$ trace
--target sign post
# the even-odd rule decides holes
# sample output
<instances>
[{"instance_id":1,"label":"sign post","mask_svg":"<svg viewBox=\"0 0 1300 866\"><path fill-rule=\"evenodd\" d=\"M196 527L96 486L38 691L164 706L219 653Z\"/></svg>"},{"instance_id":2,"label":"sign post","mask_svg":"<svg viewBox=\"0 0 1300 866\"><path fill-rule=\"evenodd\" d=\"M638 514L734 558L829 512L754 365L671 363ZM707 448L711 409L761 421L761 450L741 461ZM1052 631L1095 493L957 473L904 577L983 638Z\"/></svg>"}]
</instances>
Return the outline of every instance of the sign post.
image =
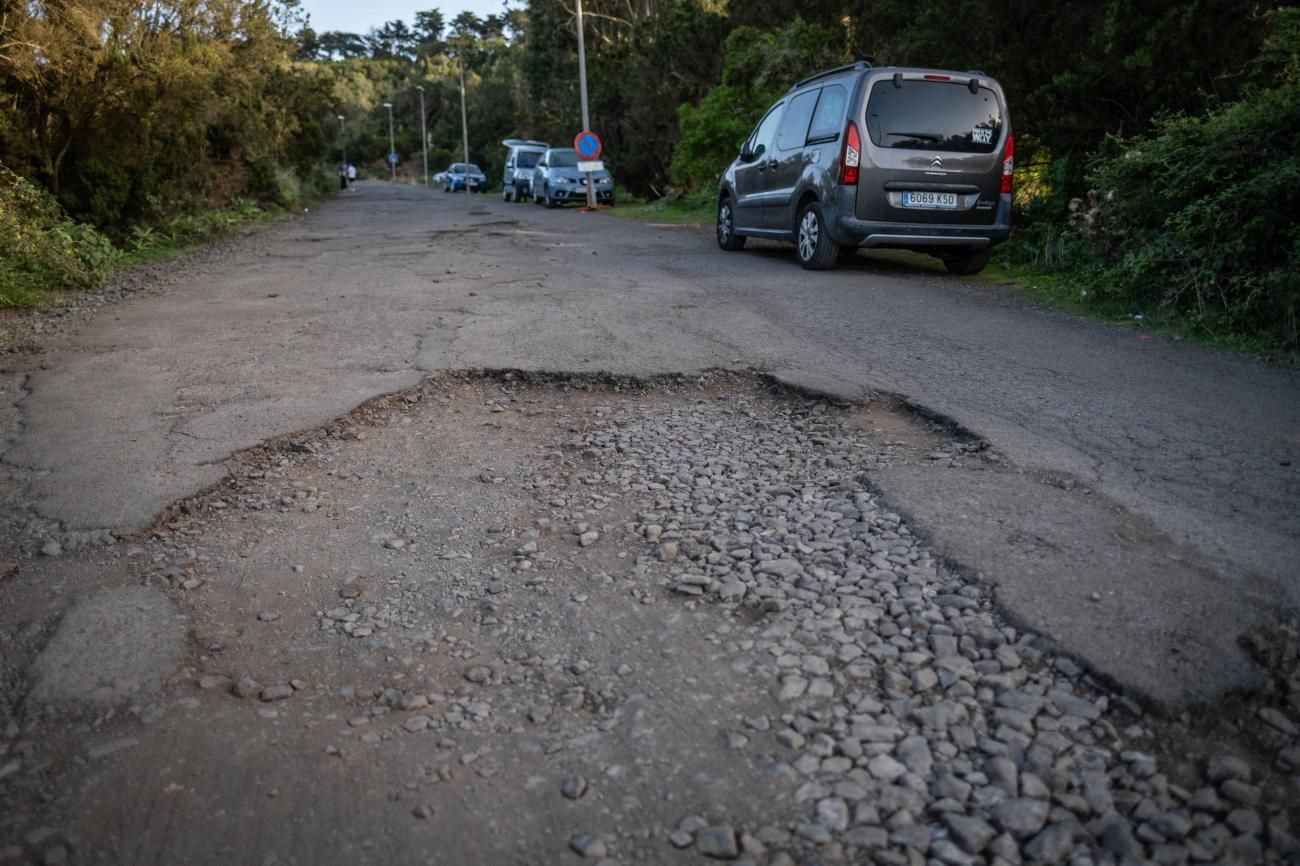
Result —
<instances>
[{"instance_id":1,"label":"sign post","mask_svg":"<svg viewBox=\"0 0 1300 866\"><path fill-rule=\"evenodd\" d=\"M587 208L593 210L596 206L595 180L593 172L603 169L603 164L597 161L602 152L603 146L599 138L595 133L585 129L574 138L574 147L578 157L578 169L586 174Z\"/></svg>"},{"instance_id":2,"label":"sign post","mask_svg":"<svg viewBox=\"0 0 1300 866\"><path fill-rule=\"evenodd\" d=\"M584 131L590 129L585 61L584 30L582 0L576 0L577 35L578 49L580 94L582 127ZM591 174L587 172L587 205L589 209L594 208L596 200Z\"/></svg>"}]
</instances>

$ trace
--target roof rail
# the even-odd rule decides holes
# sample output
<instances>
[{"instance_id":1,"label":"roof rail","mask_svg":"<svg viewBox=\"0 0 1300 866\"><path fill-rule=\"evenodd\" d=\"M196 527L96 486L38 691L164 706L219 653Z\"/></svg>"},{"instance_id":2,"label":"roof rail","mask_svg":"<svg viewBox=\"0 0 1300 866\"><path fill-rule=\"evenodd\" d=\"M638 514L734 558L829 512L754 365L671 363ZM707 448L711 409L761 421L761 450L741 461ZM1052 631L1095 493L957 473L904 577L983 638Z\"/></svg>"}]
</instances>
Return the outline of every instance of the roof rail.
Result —
<instances>
[{"instance_id":1,"label":"roof rail","mask_svg":"<svg viewBox=\"0 0 1300 866\"><path fill-rule=\"evenodd\" d=\"M788 92L793 91L817 80L828 77L851 71L860 70L864 70L872 68L872 64L866 60L859 60L854 63L838 67L815 74L800 81L793 85Z\"/></svg>"}]
</instances>

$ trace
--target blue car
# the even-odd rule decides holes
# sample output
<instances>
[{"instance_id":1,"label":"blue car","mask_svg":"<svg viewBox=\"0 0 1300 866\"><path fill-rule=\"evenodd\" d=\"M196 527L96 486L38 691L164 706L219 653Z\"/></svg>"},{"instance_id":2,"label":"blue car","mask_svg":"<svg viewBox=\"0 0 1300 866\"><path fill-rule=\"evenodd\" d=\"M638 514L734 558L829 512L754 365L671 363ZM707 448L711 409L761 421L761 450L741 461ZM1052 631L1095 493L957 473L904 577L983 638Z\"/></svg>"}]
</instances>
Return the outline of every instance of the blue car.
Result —
<instances>
[{"instance_id":1,"label":"blue car","mask_svg":"<svg viewBox=\"0 0 1300 866\"><path fill-rule=\"evenodd\" d=\"M454 163L445 171L443 183L444 192L452 192L465 191L467 186L471 192L482 192L487 190L487 176L476 164Z\"/></svg>"}]
</instances>

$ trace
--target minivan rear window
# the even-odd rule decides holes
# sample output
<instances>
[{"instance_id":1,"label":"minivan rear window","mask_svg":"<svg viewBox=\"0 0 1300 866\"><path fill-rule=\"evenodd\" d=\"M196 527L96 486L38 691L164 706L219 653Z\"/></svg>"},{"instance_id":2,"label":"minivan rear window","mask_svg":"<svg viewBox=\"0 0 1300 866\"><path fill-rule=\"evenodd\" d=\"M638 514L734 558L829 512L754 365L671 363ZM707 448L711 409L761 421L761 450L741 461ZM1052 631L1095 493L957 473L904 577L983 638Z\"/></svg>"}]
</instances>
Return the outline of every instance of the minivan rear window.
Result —
<instances>
[{"instance_id":1,"label":"minivan rear window","mask_svg":"<svg viewBox=\"0 0 1300 866\"><path fill-rule=\"evenodd\" d=\"M809 142L820 140L835 138L841 130L845 106L847 102L847 93L844 87L833 83L823 88L816 107L808 134Z\"/></svg>"},{"instance_id":2,"label":"minivan rear window","mask_svg":"<svg viewBox=\"0 0 1300 866\"><path fill-rule=\"evenodd\" d=\"M872 143L880 147L972 153L992 153L998 145L1003 121L1001 108L994 91L982 87L972 94L965 81L949 82L918 80L902 80L899 88L891 78L877 82L872 88L867 107L867 130Z\"/></svg>"}]
</instances>

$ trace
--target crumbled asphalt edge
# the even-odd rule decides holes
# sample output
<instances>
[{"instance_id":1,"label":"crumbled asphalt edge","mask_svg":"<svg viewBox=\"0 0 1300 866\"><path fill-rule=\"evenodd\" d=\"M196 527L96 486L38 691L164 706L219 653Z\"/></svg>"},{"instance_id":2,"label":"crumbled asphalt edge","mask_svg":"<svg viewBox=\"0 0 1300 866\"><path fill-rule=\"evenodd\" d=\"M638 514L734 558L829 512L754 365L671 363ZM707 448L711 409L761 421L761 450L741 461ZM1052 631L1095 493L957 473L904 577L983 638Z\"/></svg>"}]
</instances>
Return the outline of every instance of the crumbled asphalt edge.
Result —
<instances>
[{"instance_id":1,"label":"crumbled asphalt edge","mask_svg":"<svg viewBox=\"0 0 1300 866\"><path fill-rule=\"evenodd\" d=\"M690 386L705 387L761 388L770 398L816 400L840 410L879 402L886 410L902 413L914 423L952 439L954 455L982 458L995 472L1005 460L987 441L957 420L892 392L873 392L867 401L848 401L832 393L785 381L762 371L741 371L713 368L690 373L670 373L646 376L618 374L603 371L572 373L504 368L472 368L435 372L415 387L378 395L321 426L282 435L237 452L220 461L231 468L225 478L165 508L148 527L134 534L112 535L121 542L139 541L164 533L178 518L198 516L212 501L231 496L242 480L232 467L265 469L285 457L292 459L315 453L312 443L331 438L347 438L348 430L384 427L386 413L403 404L417 403L446 383L472 384L479 381L499 386L548 387L589 392L603 390L616 394L668 392ZM1259 707L1283 703L1278 690L1272 688L1263 693L1230 693L1218 704L1188 708L1178 721L1193 728L1222 729L1225 722L1243 732L1260 727L1247 721ZM1053 640L998 605L995 590L977 569L933 552L944 569L965 582L982 587L993 599L997 616L1020 631L1037 634L1045 651L1067 658ZM1160 708L1138 695L1128 694L1118 682L1073 656L1069 659L1085 669L1099 687L1122 698L1129 716L1160 712ZM910 516L888 501L888 496L865 471L859 479L883 504L901 515L915 534L929 547L932 539L916 527ZM1243 645L1274 682L1278 677L1261 654L1251 651L1252 645L1274 641L1277 630L1243 636ZM1064 475L1032 473L1038 482L1062 488ZM1266 765L1272 760L1261 749L1270 737L1246 737ZM1221 709L1230 706L1239 709L1226 719ZM1092 492L1076 485L1068 488L1087 495Z\"/></svg>"},{"instance_id":2,"label":"crumbled asphalt edge","mask_svg":"<svg viewBox=\"0 0 1300 866\"><path fill-rule=\"evenodd\" d=\"M22 375L21 396L14 404L16 411L16 436L21 436L28 424L24 404L31 396L31 372L19 372L46 351L45 341L76 332L104 310L137 295L160 296L171 286L190 280L234 255L264 255L269 243L268 230L302 217L297 214L287 214L283 219L241 227L234 234L161 259L125 267L113 275L102 287L84 291L65 291L58 303L0 318L0 375ZM20 550L34 536L51 536L74 542L67 547L112 543L116 535L110 531L70 533L64 524L41 515L31 503L21 498L21 490L28 488L38 471L8 462L5 456L14 439L0 443L0 479L13 486L12 502L0 520L0 549Z\"/></svg>"},{"instance_id":3,"label":"crumbled asphalt edge","mask_svg":"<svg viewBox=\"0 0 1300 866\"><path fill-rule=\"evenodd\" d=\"M985 460L993 472L1004 468L1004 458L981 437L954 419L893 393L877 392L864 402L848 401L826 392L790 383L760 371L709 369L696 372L638 376L598 372L578 374L510 368L476 368L435 372L416 387L377 396L321 427L284 435L232 455L224 461L229 467L268 468L283 458L295 459L313 454L313 442L331 438L345 438L356 428L383 427L388 411L421 401L447 383L524 387L554 387L563 390L633 394L669 393L688 387L762 390L771 398L821 401L840 411L879 402L888 410L902 413L914 423L952 439L954 455ZM943 570L966 583L981 587L993 601L995 615L1021 632L1034 634L1044 652L1068 659L1087 671L1096 690L1116 695L1126 718L1164 718L1170 736L1157 738L1168 758L1185 757L1178 752L1189 741L1212 742L1227 735L1245 745L1262 766L1276 766L1277 739L1257 715L1262 708L1285 706L1284 693L1274 688L1261 693L1231 693L1217 703L1189 708L1172 720L1141 696L1129 693L1112 678L1063 653L1053 640L1017 617L1008 614L998 603L995 588L975 569L931 551ZM127 540L139 540L164 531L179 518L198 515L210 501L230 496L240 479L233 470L220 482L167 508L150 527ZM899 511L865 471L858 479L887 507L899 514L927 547L932 540L914 526L908 514ZM1279 676L1263 654L1251 653L1275 682ZM1063 476L1033 476L1046 485L1063 486ZM1261 645L1277 640L1277 630L1253 637ZM1300 678L1300 662L1295 662L1290 674ZM1089 496L1087 488L1066 487Z\"/></svg>"}]
</instances>

